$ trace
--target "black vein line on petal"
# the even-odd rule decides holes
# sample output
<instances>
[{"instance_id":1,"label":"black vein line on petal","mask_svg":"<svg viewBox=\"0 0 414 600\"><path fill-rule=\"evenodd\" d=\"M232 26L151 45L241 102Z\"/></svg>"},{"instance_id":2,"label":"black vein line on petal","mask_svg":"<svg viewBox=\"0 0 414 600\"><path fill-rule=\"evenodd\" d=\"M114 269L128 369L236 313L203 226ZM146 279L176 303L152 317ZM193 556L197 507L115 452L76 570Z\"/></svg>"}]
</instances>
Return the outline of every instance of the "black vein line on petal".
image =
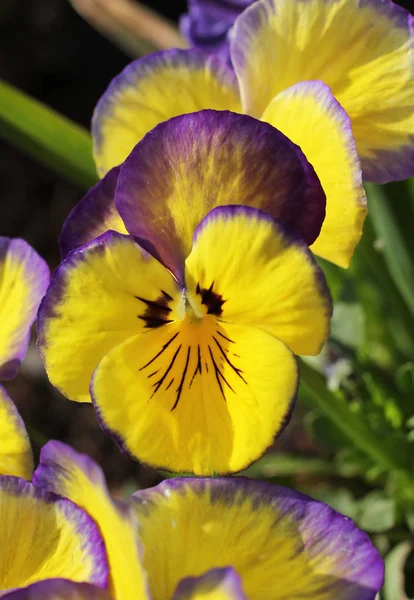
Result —
<instances>
[{"instance_id":1,"label":"black vein line on petal","mask_svg":"<svg viewBox=\"0 0 414 600\"><path fill-rule=\"evenodd\" d=\"M191 348L192 347L188 347L188 349L186 361L181 381L177 389L177 395L176 400L171 410L171 412L176 408L180 399L186 375L189 363Z\"/></svg>"},{"instance_id":2,"label":"black vein line on petal","mask_svg":"<svg viewBox=\"0 0 414 600\"><path fill-rule=\"evenodd\" d=\"M166 388L167 391L169 388L170 388L174 381L174 379L173 377Z\"/></svg>"},{"instance_id":3,"label":"black vein line on petal","mask_svg":"<svg viewBox=\"0 0 414 600\"><path fill-rule=\"evenodd\" d=\"M163 345L161 350L147 363L139 369L140 371L144 369L154 362L168 347L179 334L179 332L177 332L177 333L173 335L167 343Z\"/></svg>"},{"instance_id":4,"label":"black vein line on petal","mask_svg":"<svg viewBox=\"0 0 414 600\"><path fill-rule=\"evenodd\" d=\"M147 377L150 378L157 374L159 371L159 369L157 369L157 370L148 375Z\"/></svg>"},{"instance_id":5,"label":"black vein line on petal","mask_svg":"<svg viewBox=\"0 0 414 600\"><path fill-rule=\"evenodd\" d=\"M209 351L215 373L216 379L218 384L224 400L226 401L226 399L222 384L220 380L220 376L223 381L234 394L234 390L228 382L227 380L216 363L211 349L209 345L208 347Z\"/></svg>"},{"instance_id":6,"label":"black vein line on petal","mask_svg":"<svg viewBox=\"0 0 414 600\"><path fill-rule=\"evenodd\" d=\"M168 304L172 299L170 295L161 289L161 296L154 301L137 296L134 297L146 305L146 309L143 315L138 315L138 318L146 322L145 328L157 328L173 321L167 318L172 309L170 308Z\"/></svg>"},{"instance_id":7,"label":"black vein line on petal","mask_svg":"<svg viewBox=\"0 0 414 600\"><path fill-rule=\"evenodd\" d=\"M182 345L179 345L179 346L173 356L170 363L163 376L156 382L153 385L155 388L151 396L151 399L159 389L170 371L171 370L178 355L181 349Z\"/></svg>"},{"instance_id":8,"label":"black vein line on petal","mask_svg":"<svg viewBox=\"0 0 414 600\"><path fill-rule=\"evenodd\" d=\"M215 336L213 336L213 338L225 360L229 365L245 384L247 384L247 382L241 374L244 372L233 365L231 361L230 361L221 345Z\"/></svg>"},{"instance_id":9,"label":"black vein line on petal","mask_svg":"<svg viewBox=\"0 0 414 600\"><path fill-rule=\"evenodd\" d=\"M189 387L191 388L191 386L196 375L198 373L202 374L202 370L201 353L200 345L198 345L197 348L197 365L192 377L190 383Z\"/></svg>"},{"instance_id":10,"label":"black vein line on petal","mask_svg":"<svg viewBox=\"0 0 414 600\"><path fill-rule=\"evenodd\" d=\"M234 344L235 342L228 337L224 335L224 334L219 331L217 331L218 336L219 335L227 341Z\"/></svg>"}]
</instances>

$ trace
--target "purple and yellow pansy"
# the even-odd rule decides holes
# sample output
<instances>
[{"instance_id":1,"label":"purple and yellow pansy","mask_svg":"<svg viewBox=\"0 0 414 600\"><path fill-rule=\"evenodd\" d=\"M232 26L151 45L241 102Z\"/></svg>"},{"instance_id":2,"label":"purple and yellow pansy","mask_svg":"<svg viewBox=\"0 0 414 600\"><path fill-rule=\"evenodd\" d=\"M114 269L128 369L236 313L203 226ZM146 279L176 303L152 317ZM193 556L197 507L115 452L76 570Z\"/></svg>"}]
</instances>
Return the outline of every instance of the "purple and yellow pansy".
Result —
<instances>
[{"instance_id":1,"label":"purple and yellow pansy","mask_svg":"<svg viewBox=\"0 0 414 600\"><path fill-rule=\"evenodd\" d=\"M191 4L191 10L204 15L211 22L222 10L233 17L240 11L232 30L230 49L234 71L216 56L197 49L164 51L135 61L115 78L99 102L95 111L92 130L97 168L101 176L122 163L139 140L158 123L178 115L208 108L246 113L268 122L279 129L300 146L317 173L327 197L326 217L319 236L311 248L314 253L343 267L348 267L355 247L361 236L366 210L366 199L362 184L360 158L364 178L378 182L402 179L414 175L413 56L412 19L406 11L388 0L258 0L241 12L249 3L201 1Z\"/></svg>"},{"instance_id":2,"label":"purple and yellow pansy","mask_svg":"<svg viewBox=\"0 0 414 600\"><path fill-rule=\"evenodd\" d=\"M111 230L69 254L55 273L39 312L38 340L50 381L72 400L86 402L92 399L103 427L131 454L145 463L172 470L207 475L239 471L258 458L279 434L290 416L299 381L294 354L317 355L328 334L332 305L325 281L308 248L317 236L324 216L324 195L313 170L298 147L271 126L247 116L227 112L203 111L161 123L138 144L119 170L114 201L129 236ZM93 209L80 220L96 233ZM76 229L66 230L66 239L76 235ZM113 215L110 211L105 229L110 228ZM93 192L108 184L104 179Z\"/></svg>"},{"instance_id":3,"label":"purple and yellow pansy","mask_svg":"<svg viewBox=\"0 0 414 600\"><path fill-rule=\"evenodd\" d=\"M204 598L211 600L255 600L261 598L311 598L315 600L328 600L334 596L340 600L373 600L383 581L383 564L367 535L356 528L353 522L322 503L285 488L243 478L200 479L181 478L165 481L154 488L137 492L126 502L113 501L108 493L102 472L92 460L57 442L50 442L43 449L33 480L36 487L68 498L78 505L95 520L107 545L110 574L109 594L116 600L178 600ZM30 588L15 599L52 598L46 583L37 587L37 595L28 596ZM130 535L126 538L127 523L120 525L120 518L124 519L127 509L134 515L135 523L130 519ZM88 597L78 586L74 587L80 598ZM72 598L67 591L58 598Z\"/></svg>"}]
</instances>

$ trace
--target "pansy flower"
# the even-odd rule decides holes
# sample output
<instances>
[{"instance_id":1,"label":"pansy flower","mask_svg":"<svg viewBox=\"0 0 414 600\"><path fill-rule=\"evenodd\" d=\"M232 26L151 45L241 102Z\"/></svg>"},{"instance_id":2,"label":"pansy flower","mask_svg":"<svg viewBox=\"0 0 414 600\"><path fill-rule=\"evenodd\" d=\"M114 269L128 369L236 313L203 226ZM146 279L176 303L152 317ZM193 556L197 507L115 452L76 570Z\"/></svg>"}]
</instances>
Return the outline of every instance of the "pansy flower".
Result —
<instances>
[{"instance_id":1,"label":"pansy flower","mask_svg":"<svg viewBox=\"0 0 414 600\"><path fill-rule=\"evenodd\" d=\"M411 18L408 12L387 0L258 0L243 12L235 22L230 50L235 74L219 58L196 49L164 51L135 61L113 80L95 109L92 127L95 158L99 174L103 176L123 162L137 142L158 123L178 115L208 108L247 113L271 123L301 147L319 177L327 197L327 214L320 235L312 246L312 252L343 267L348 267L355 247L360 238L366 211L366 198L362 185L359 152L365 179L381 182L406 178L414 174L413 145L414 126L413 109L413 50ZM100 198L96 196L95 223L103 228L98 217ZM116 172L112 172L111 179L116 181Z\"/></svg>"},{"instance_id":2,"label":"pansy flower","mask_svg":"<svg viewBox=\"0 0 414 600\"><path fill-rule=\"evenodd\" d=\"M39 466L34 475L34 486L69 498L84 509L97 523L107 544L111 577L110 592L114 600L178 600L204 598L208 600L258 600L262 598L307 598L315 600L374 600L383 580L383 564L367 535L358 529L353 522L322 503L283 487L242 478L201 479L181 478L165 481L155 488L136 492L128 502L136 517L136 525L127 538L120 517L127 505L114 502L108 493L101 469L87 457L58 442L50 442L42 449ZM45 585L38 584L15 598L21 600L53 597ZM72 587L80 595L71 597L66 586L60 595L57 583L55 590L57 598L88 598L80 588Z\"/></svg>"},{"instance_id":3,"label":"pansy flower","mask_svg":"<svg viewBox=\"0 0 414 600\"><path fill-rule=\"evenodd\" d=\"M103 427L113 434L119 445L143 462L175 471L207 475L238 471L259 457L283 428L291 412L298 381L295 354L317 354L328 335L332 303L324 279L307 246L317 237L324 213L324 197L319 182L299 148L271 126L247 116L227 112L203 111L163 122L139 143L120 169L114 200L130 237L111 230L70 254L54 275L38 314L39 345L50 381L70 399L83 402L93 400ZM94 226L94 212L79 216L81 227ZM110 210L106 230L112 226Z\"/></svg>"},{"instance_id":4,"label":"pansy flower","mask_svg":"<svg viewBox=\"0 0 414 600\"><path fill-rule=\"evenodd\" d=\"M180 20L180 28L183 35L191 45L202 49L209 52L213 52L226 62L230 61L229 47L230 39L230 31L236 19L241 13L246 8L252 4L255 0L189 0L188 5L188 14L183 15Z\"/></svg>"}]
</instances>

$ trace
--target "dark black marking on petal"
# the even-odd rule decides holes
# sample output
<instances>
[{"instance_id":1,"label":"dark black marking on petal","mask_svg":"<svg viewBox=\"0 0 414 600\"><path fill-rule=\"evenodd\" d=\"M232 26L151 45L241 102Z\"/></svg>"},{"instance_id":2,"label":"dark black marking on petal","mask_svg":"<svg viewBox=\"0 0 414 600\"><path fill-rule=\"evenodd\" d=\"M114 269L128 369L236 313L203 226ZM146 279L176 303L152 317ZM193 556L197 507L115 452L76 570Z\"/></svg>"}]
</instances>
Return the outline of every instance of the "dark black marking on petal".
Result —
<instances>
[{"instance_id":1,"label":"dark black marking on petal","mask_svg":"<svg viewBox=\"0 0 414 600\"><path fill-rule=\"evenodd\" d=\"M153 372L146 377L150 378L154 376L154 375L158 373L159 369L157 369L157 370Z\"/></svg>"},{"instance_id":2,"label":"dark black marking on petal","mask_svg":"<svg viewBox=\"0 0 414 600\"><path fill-rule=\"evenodd\" d=\"M163 383L168 374L171 370L178 355L183 345L179 345L171 360L169 365L163 375L158 381L153 384L154 390L151 396L151 398L152 398L161 386Z\"/></svg>"},{"instance_id":3,"label":"dark black marking on petal","mask_svg":"<svg viewBox=\"0 0 414 600\"><path fill-rule=\"evenodd\" d=\"M197 374L198 373L202 374L202 369L201 352L200 345L198 345L197 348L197 365L190 382L189 388L192 384L194 379Z\"/></svg>"},{"instance_id":4,"label":"dark black marking on petal","mask_svg":"<svg viewBox=\"0 0 414 600\"><path fill-rule=\"evenodd\" d=\"M207 307L207 314L212 314L218 316L222 315L222 305L226 302L221 295L213 291L214 280L208 289L202 289L198 283L196 287L196 293L201 296L201 303Z\"/></svg>"},{"instance_id":5,"label":"dark black marking on petal","mask_svg":"<svg viewBox=\"0 0 414 600\"><path fill-rule=\"evenodd\" d=\"M234 394L234 390L228 382L227 380L221 371L214 358L214 355L209 345L208 347L213 366L215 372L215 376L224 400L226 401L226 399L222 384L222 380L227 386Z\"/></svg>"},{"instance_id":6,"label":"dark black marking on petal","mask_svg":"<svg viewBox=\"0 0 414 600\"><path fill-rule=\"evenodd\" d=\"M243 382L247 384L247 383L243 376L242 375L243 371L242 370L237 368L229 359L226 354L225 351L218 340L214 335L213 338L219 349L221 353L221 355L225 360L227 363L242 380Z\"/></svg>"},{"instance_id":7,"label":"dark black marking on petal","mask_svg":"<svg viewBox=\"0 0 414 600\"><path fill-rule=\"evenodd\" d=\"M140 371L144 369L154 362L168 347L178 335L179 333L178 331L177 333L173 335L167 343L163 345L161 350L147 363L139 369Z\"/></svg>"},{"instance_id":8,"label":"dark black marking on petal","mask_svg":"<svg viewBox=\"0 0 414 600\"><path fill-rule=\"evenodd\" d=\"M234 345L235 342L225 335L219 331L217 331L217 334L221 336L223 338L230 343L233 343Z\"/></svg>"},{"instance_id":9,"label":"dark black marking on petal","mask_svg":"<svg viewBox=\"0 0 414 600\"><path fill-rule=\"evenodd\" d=\"M137 296L135 298L144 303L147 307L143 315L138 315L138 318L146 322L145 327L148 328L157 328L173 321L167 317L171 311L169 303L173 299L169 294L162 290L161 291L161 296L154 301Z\"/></svg>"},{"instance_id":10,"label":"dark black marking on petal","mask_svg":"<svg viewBox=\"0 0 414 600\"><path fill-rule=\"evenodd\" d=\"M174 381L174 378L172 378L168 385L167 384L166 390L168 390L170 388Z\"/></svg>"},{"instance_id":11,"label":"dark black marking on petal","mask_svg":"<svg viewBox=\"0 0 414 600\"><path fill-rule=\"evenodd\" d=\"M179 385L177 389L177 393L176 400L171 410L171 412L176 408L180 399L182 392L185 379L188 368L190 358L191 348L192 347L188 347L188 349L186 361L182 377Z\"/></svg>"}]
</instances>

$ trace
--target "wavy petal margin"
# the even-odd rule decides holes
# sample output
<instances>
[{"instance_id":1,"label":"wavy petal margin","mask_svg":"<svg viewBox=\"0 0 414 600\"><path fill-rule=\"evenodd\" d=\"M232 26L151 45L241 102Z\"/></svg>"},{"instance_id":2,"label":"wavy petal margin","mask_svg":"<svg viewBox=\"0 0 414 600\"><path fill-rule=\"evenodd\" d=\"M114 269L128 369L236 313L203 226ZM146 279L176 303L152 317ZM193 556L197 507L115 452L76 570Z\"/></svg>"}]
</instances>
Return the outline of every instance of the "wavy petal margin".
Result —
<instances>
[{"instance_id":1,"label":"wavy petal margin","mask_svg":"<svg viewBox=\"0 0 414 600\"><path fill-rule=\"evenodd\" d=\"M35 319L39 304L47 288L50 276L47 264L25 240L0 237L0 310L1 332L0 357L0 380L9 380L15 376L26 353L29 341L31 325Z\"/></svg>"},{"instance_id":2,"label":"wavy petal margin","mask_svg":"<svg viewBox=\"0 0 414 600\"><path fill-rule=\"evenodd\" d=\"M175 592L172 600L195 600L203 598L205 600L248 600L243 591L240 578L233 568L219 568L213 569L198 577L191 577L181 580Z\"/></svg>"},{"instance_id":3,"label":"wavy petal margin","mask_svg":"<svg viewBox=\"0 0 414 600\"><path fill-rule=\"evenodd\" d=\"M320 600L373 600L382 585L384 567L380 556L365 533L358 529L353 522L322 503L286 488L244 478L201 479L178 478L165 481L154 488L138 492L133 496L140 525L140 535L145 551L143 556L144 566L148 569L150 590L156 598L170 598L181 579L197 576L211 569L231 566L241 578L243 589L248 598L314 598Z\"/></svg>"},{"instance_id":4,"label":"wavy petal margin","mask_svg":"<svg viewBox=\"0 0 414 600\"><path fill-rule=\"evenodd\" d=\"M77 583L63 579L48 579L48 580L36 583L24 588L13 591L2 596L3 599L12 600L111 600L111 597L107 591L103 589L87 583Z\"/></svg>"}]
</instances>

